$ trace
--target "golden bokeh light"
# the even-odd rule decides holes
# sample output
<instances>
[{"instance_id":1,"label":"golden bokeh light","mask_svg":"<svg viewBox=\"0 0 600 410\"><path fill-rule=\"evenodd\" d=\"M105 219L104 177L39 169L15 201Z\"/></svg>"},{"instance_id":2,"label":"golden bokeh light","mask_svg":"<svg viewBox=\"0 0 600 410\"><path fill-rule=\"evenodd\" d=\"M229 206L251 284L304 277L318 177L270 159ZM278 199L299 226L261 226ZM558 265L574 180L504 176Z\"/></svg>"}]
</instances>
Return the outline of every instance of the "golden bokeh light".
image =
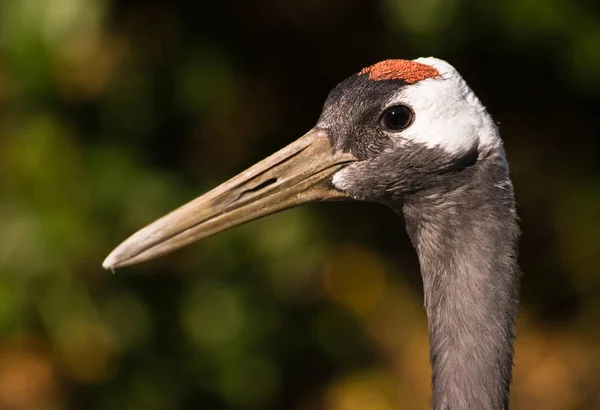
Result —
<instances>
[{"instance_id":1,"label":"golden bokeh light","mask_svg":"<svg viewBox=\"0 0 600 410\"><path fill-rule=\"evenodd\" d=\"M373 252L355 245L348 245L336 249L329 255L324 267L323 281L325 290L331 298L347 307L359 315L369 314L381 300L386 284L386 269L380 258Z\"/></svg>"}]
</instances>

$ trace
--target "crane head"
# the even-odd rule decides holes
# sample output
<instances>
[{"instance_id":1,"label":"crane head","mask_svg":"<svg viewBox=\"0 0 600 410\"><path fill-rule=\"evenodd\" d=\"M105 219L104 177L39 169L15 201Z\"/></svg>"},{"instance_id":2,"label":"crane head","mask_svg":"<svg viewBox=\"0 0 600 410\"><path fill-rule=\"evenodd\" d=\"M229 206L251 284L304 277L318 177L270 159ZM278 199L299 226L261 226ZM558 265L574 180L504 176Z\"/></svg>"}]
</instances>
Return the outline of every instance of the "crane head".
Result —
<instances>
[{"instance_id":1,"label":"crane head","mask_svg":"<svg viewBox=\"0 0 600 410\"><path fill-rule=\"evenodd\" d=\"M454 68L444 61L433 58L421 58L416 60L387 60L366 68L346 79L330 92L316 126L299 139L205 194L195 199L133 234L108 255L103 264L106 269L130 265L158 257L198 240L255 219L308 202L346 199L375 201L385 203L404 200L407 196L430 189L455 189L460 182L461 171L474 165L482 155L501 146L496 127L484 108Z\"/></svg>"}]
</instances>

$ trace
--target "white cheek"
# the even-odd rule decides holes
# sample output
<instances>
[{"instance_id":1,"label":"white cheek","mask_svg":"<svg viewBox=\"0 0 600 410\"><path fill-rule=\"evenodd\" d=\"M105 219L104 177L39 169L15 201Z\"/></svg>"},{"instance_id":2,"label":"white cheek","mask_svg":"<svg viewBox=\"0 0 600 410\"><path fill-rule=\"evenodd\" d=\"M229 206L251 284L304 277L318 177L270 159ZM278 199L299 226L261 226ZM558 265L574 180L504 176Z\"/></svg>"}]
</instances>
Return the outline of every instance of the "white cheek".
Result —
<instances>
[{"instance_id":1,"label":"white cheek","mask_svg":"<svg viewBox=\"0 0 600 410\"><path fill-rule=\"evenodd\" d=\"M415 113L415 119L412 125L400 134L401 140L408 140L424 144L431 148L441 148L450 153L458 153L470 151L475 148L496 145L500 143L495 125L488 113L468 86L452 66L442 61L435 59L422 59L437 68L440 73L440 78L427 79L405 88L400 95L394 98L388 105L405 103L411 106Z\"/></svg>"},{"instance_id":2,"label":"white cheek","mask_svg":"<svg viewBox=\"0 0 600 410\"><path fill-rule=\"evenodd\" d=\"M332 179L332 183L334 187L342 191L346 191L349 187L347 175L348 173L348 168L344 168L339 171L333 175Z\"/></svg>"}]
</instances>

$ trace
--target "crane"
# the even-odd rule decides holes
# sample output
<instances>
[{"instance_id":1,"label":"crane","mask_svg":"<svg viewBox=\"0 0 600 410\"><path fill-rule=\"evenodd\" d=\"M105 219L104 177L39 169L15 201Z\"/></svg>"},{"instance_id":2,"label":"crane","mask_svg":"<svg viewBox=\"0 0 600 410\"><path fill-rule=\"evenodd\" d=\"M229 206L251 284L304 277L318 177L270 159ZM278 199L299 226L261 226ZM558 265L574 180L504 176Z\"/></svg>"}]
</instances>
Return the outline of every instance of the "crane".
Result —
<instances>
[{"instance_id":1,"label":"crane","mask_svg":"<svg viewBox=\"0 0 600 410\"><path fill-rule=\"evenodd\" d=\"M163 255L190 243L257 218L308 202L346 199L381 203L404 215L407 232L418 256L424 290L424 306L427 314L432 372L433 406L435 410L495 410L508 408L514 349L515 326L520 272L517 261L519 229L512 185L502 141L494 121L456 69L443 60L429 57L412 60L386 60L368 67L344 80L330 92L316 126L302 137L219 186L135 233L110 253L103 263L104 268L112 269L137 263Z\"/></svg>"}]
</instances>

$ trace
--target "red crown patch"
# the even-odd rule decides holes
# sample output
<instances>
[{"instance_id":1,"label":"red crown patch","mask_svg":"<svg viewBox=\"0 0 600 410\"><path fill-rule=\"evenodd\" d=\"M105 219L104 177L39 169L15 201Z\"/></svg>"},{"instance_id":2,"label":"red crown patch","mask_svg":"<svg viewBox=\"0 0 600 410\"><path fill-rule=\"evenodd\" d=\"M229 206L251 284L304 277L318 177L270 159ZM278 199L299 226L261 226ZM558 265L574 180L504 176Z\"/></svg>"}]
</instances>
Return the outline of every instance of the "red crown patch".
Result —
<instances>
[{"instance_id":1,"label":"red crown patch","mask_svg":"<svg viewBox=\"0 0 600 410\"><path fill-rule=\"evenodd\" d=\"M439 71L434 67L414 61L397 59L395 60L385 60L365 68L358 73L362 75L368 74L370 79L375 81L386 80L402 80L409 84L413 84L428 78L433 78L439 76Z\"/></svg>"}]
</instances>

